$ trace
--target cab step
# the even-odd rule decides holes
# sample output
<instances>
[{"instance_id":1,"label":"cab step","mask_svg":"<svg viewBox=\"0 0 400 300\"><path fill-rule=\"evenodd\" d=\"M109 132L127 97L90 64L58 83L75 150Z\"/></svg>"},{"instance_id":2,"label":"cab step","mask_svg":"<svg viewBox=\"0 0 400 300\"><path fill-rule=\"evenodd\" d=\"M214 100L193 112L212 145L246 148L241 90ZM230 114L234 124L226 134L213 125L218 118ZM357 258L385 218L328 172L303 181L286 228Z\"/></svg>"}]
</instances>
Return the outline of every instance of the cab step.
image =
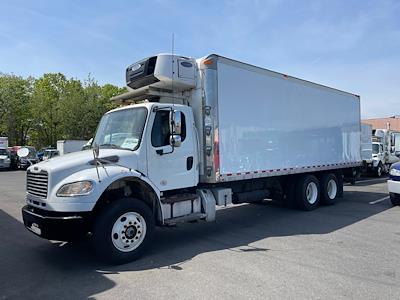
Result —
<instances>
[{"instance_id":1,"label":"cab step","mask_svg":"<svg viewBox=\"0 0 400 300\"><path fill-rule=\"evenodd\" d=\"M164 221L165 225L174 225L178 223L182 223L194 221L207 218L206 217L206 214L202 213L192 213L194 214L190 214L182 216L169 219L167 219Z\"/></svg>"},{"instance_id":2,"label":"cab step","mask_svg":"<svg viewBox=\"0 0 400 300\"><path fill-rule=\"evenodd\" d=\"M161 202L164 204L170 204L179 202L190 201L194 201L198 199L200 197L196 194L184 193L186 194L179 194L168 197L161 198Z\"/></svg>"}]
</instances>

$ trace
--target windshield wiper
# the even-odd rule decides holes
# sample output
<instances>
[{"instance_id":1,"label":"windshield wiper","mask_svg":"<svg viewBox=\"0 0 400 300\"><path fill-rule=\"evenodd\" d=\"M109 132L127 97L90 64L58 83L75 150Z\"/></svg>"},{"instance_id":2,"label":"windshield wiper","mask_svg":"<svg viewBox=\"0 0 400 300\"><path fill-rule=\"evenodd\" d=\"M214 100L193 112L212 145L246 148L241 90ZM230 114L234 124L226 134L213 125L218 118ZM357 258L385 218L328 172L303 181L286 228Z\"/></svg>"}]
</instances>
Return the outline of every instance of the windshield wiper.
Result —
<instances>
[{"instance_id":1,"label":"windshield wiper","mask_svg":"<svg viewBox=\"0 0 400 300\"><path fill-rule=\"evenodd\" d=\"M113 144L108 143L106 144L102 144L98 147L103 148L118 149L132 151L132 149L126 148Z\"/></svg>"},{"instance_id":2,"label":"windshield wiper","mask_svg":"<svg viewBox=\"0 0 400 300\"><path fill-rule=\"evenodd\" d=\"M124 149L119 146L114 144L108 143L106 144L102 144L98 146L101 147L108 148L117 149Z\"/></svg>"}]
</instances>

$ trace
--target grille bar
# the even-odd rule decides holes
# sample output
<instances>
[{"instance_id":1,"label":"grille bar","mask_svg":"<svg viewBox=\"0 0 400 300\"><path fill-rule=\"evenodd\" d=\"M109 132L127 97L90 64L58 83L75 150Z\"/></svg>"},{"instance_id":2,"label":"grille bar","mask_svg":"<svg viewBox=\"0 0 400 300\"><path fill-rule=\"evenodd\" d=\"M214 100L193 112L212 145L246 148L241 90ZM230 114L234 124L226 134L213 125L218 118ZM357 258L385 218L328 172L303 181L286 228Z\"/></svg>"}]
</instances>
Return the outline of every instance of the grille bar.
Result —
<instances>
[{"instance_id":1,"label":"grille bar","mask_svg":"<svg viewBox=\"0 0 400 300\"><path fill-rule=\"evenodd\" d=\"M39 173L33 173L29 171L27 173L27 192L30 194L41 197L42 198L46 198L47 196L48 184L48 174L46 171L42 171Z\"/></svg>"}]
</instances>

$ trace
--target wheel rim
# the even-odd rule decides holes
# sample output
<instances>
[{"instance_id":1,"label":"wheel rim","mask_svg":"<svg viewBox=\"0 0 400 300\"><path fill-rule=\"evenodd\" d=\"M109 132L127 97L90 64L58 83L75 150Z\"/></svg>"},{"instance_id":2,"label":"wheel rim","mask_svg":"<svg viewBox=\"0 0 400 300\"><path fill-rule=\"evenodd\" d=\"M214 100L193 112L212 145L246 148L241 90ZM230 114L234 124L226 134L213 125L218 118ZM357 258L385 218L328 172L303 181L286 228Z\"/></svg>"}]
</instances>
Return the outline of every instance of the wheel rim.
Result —
<instances>
[{"instance_id":1,"label":"wheel rim","mask_svg":"<svg viewBox=\"0 0 400 300\"><path fill-rule=\"evenodd\" d=\"M313 204L317 201L318 193L318 189L316 183L312 182L309 182L306 189L306 196L308 203L312 205Z\"/></svg>"},{"instance_id":2,"label":"wheel rim","mask_svg":"<svg viewBox=\"0 0 400 300\"><path fill-rule=\"evenodd\" d=\"M379 168L378 166L377 175L380 176L381 176L382 171L380 166Z\"/></svg>"},{"instance_id":3,"label":"wheel rim","mask_svg":"<svg viewBox=\"0 0 400 300\"><path fill-rule=\"evenodd\" d=\"M328 182L327 187L327 191L328 197L332 200L336 197L337 191L337 185L335 180L331 179Z\"/></svg>"},{"instance_id":4,"label":"wheel rim","mask_svg":"<svg viewBox=\"0 0 400 300\"><path fill-rule=\"evenodd\" d=\"M129 212L120 216L115 222L112 229L111 235L111 239L115 247L119 250L123 252L129 252L134 250L139 247L142 243L145 237L147 228L145 219L138 213L134 212Z\"/></svg>"}]
</instances>

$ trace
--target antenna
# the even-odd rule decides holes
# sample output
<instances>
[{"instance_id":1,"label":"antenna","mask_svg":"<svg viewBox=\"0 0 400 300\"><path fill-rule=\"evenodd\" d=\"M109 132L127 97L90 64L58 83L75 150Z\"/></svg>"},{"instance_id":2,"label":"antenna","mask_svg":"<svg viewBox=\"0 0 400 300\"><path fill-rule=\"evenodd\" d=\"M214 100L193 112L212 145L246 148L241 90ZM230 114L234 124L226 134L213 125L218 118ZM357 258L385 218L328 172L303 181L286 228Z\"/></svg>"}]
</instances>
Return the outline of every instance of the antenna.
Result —
<instances>
[{"instance_id":1,"label":"antenna","mask_svg":"<svg viewBox=\"0 0 400 300\"><path fill-rule=\"evenodd\" d=\"M171 62L172 64L172 70L171 68L172 76L171 86L172 92L172 97L173 105L175 104L174 89L174 33L172 33L172 46L171 44L172 52L171 50L172 56Z\"/></svg>"},{"instance_id":2,"label":"antenna","mask_svg":"<svg viewBox=\"0 0 400 300\"><path fill-rule=\"evenodd\" d=\"M93 151L94 161L96 169L98 180L100 182L101 182L98 169L99 160L98 156L99 158L99 145L96 143L94 143L92 151Z\"/></svg>"}]
</instances>

